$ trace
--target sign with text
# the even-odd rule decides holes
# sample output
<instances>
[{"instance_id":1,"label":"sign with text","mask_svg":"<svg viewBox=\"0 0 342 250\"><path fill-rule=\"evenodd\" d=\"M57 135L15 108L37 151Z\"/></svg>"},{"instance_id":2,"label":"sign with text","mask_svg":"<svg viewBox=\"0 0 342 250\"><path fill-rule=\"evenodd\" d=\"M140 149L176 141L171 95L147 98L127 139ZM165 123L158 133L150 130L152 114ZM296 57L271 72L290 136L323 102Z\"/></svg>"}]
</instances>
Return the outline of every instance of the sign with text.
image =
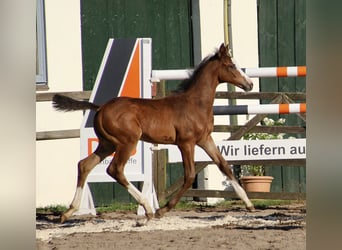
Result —
<instances>
[{"instance_id":1,"label":"sign with text","mask_svg":"<svg viewBox=\"0 0 342 250\"><path fill-rule=\"evenodd\" d=\"M144 181L144 176L143 151L144 153L143 143L139 141L136 150L132 154L125 166L124 172L126 176L129 181ZM88 182L112 182L115 180L107 174L106 170L112 160L115 153L106 158L101 162L92 170L87 179ZM81 145L86 145L81 148L82 153L83 157L88 155L92 153L96 148L98 144L98 139L92 128L84 128L81 133L81 142L80 140Z\"/></svg>"},{"instance_id":2,"label":"sign with text","mask_svg":"<svg viewBox=\"0 0 342 250\"><path fill-rule=\"evenodd\" d=\"M150 76L151 72L152 38L143 38L129 39L125 38L123 39L109 39L91 95L89 100L96 104L101 105L114 98L124 96L138 98L151 98L151 91ZM152 151L150 150L151 144L139 141L135 150L132 154L125 166L125 175L129 181L134 181L143 182L142 193L154 210L159 207L152 181ZM93 128L93 123L95 112L87 110L85 113L80 131L81 158L84 158L93 153L98 145L98 140ZM93 169L88 176L87 182L114 182L115 180L108 175L106 170L113 158L114 154L106 158ZM82 195L79 214L96 213L91 193L88 184L87 184ZM141 215L145 213L143 208L139 205L137 214Z\"/></svg>"},{"instance_id":3,"label":"sign with text","mask_svg":"<svg viewBox=\"0 0 342 250\"><path fill-rule=\"evenodd\" d=\"M273 140L244 140L222 141L215 142L221 154L227 161L232 160L236 161L239 160L266 160L289 159L306 159L306 139L275 139ZM157 147L161 149L163 148L168 149L168 156L169 162L181 162L182 160L180 152L176 146L170 145L160 145ZM196 146L195 151L195 161L211 161L210 157L199 147Z\"/></svg>"},{"instance_id":4,"label":"sign with text","mask_svg":"<svg viewBox=\"0 0 342 250\"><path fill-rule=\"evenodd\" d=\"M100 105L105 103L113 98L122 96L138 98L151 98L151 86L149 81L151 72L151 54L152 40L148 38L124 39L109 39L98 73L91 95L89 100L94 103ZM139 142L136 149L132 154L125 166L125 175L129 181L150 181L152 174L152 157L149 143ZM94 152L98 144L98 140L93 128L93 120L96 112L87 110L85 113L80 132L81 154L82 159ZM116 181L105 172L114 156L112 155L106 158L92 170L87 179L88 182L112 182Z\"/></svg>"}]
</instances>

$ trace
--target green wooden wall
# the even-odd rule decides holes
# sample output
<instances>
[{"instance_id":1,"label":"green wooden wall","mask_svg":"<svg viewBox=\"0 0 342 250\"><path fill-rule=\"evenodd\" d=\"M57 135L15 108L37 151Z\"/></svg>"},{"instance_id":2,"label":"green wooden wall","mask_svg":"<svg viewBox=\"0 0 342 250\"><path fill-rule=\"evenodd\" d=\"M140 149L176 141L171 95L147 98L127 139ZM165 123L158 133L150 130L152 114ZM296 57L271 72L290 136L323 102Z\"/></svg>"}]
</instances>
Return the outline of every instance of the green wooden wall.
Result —
<instances>
[{"instance_id":1,"label":"green wooden wall","mask_svg":"<svg viewBox=\"0 0 342 250\"><path fill-rule=\"evenodd\" d=\"M94 84L101 61L109 38L127 38L148 37L152 38L152 69L193 68L193 56L191 14L191 0L185 0L99 0L95 1L85 0L81 0L81 7L82 42L83 74L84 90L91 90ZM128 194L126 190L116 183L91 183L90 187L95 201L95 205L107 205L114 201L127 202L135 202L135 200ZM179 175L180 167L175 167L175 172L170 170L169 176L171 183L174 178ZM168 82L167 89L174 89L175 82ZM137 187L140 183L134 183Z\"/></svg>"},{"instance_id":2,"label":"green wooden wall","mask_svg":"<svg viewBox=\"0 0 342 250\"><path fill-rule=\"evenodd\" d=\"M82 41L83 71L84 89L87 90L92 89L107 42L109 38L127 38L148 37L152 37L152 69L158 69L184 68L193 66L191 15L191 0L175 0L171 1L163 0L99 0L95 1L85 0L81 0Z\"/></svg>"},{"instance_id":3,"label":"green wooden wall","mask_svg":"<svg viewBox=\"0 0 342 250\"><path fill-rule=\"evenodd\" d=\"M259 51L259 64L261 67L284 66L297 66L306 65L306 4L305 0L258 0L258 17ZM275 177L273 182L271 191L279 192L283 191L290 192L305 192L306 180L306 176L305 167L280 167L267 167L267 173ZM265 92L306 92L306 79L302 77L295 77L293 78L260 78L260 91ZM305 126L305 123L296 115L292 114L290 115L276 115L268 116L274 119L281 117L286 118L286 125L298 125ZM298 138L303 135L297 135Z\"/></svg>"}]
</instances>

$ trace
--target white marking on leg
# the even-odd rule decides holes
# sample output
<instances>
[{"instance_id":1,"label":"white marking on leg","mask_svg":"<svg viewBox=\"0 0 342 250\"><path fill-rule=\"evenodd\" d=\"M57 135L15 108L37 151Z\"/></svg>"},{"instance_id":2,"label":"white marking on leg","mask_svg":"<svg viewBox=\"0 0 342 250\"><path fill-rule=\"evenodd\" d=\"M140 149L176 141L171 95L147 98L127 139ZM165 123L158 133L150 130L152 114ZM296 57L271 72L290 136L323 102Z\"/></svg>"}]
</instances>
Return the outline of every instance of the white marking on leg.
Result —
<instances>
[{"instance_id":1,"label":"white marking on leg","mask_svg":"<svg viewBox=\"0 0 342 250\"><path fill-rule=\"evenodd\" d=\"M145 212L148 214L153 214L153 210L152 209L148 203L148 201L144 198L142 194L133 184L129 182L129 185L127 187L128 192L135 198L135 200L145 208Z\"/></svg>"},{"instance_id":2,"label":"white marking on leg","mask_svg":"<svg viewBox=\"0 0 342 250\"><path fill-rule=\"evenodd\" d=\"M232 185L236 193L239 197L242 201L243 200L247 207L253 207L253 205L247 196L247 195L244 189L235 181L230 180L230 182Z\"/></svg>"},{"instance_id":3,"label":"white marking on leg","mask_svg":"<svg viewBox=\"0 0 342 250\"><path fill-rule=\"evenodd\" d=\"M83 190L83 188L81 187L77 187L74 197L74 198L71 204L74 209L75 207L75 210L78 210L80 206Z\"/></svg>"}]
</instances>

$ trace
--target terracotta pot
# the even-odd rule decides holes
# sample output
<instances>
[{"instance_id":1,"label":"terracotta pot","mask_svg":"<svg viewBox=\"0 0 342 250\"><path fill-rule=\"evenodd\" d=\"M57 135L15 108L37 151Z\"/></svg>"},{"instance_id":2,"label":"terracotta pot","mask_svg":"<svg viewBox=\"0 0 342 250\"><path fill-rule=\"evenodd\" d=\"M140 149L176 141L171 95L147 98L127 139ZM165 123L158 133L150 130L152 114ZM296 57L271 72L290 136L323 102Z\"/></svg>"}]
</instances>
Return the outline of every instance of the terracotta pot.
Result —
<instances>
[{"instance_id":1,"label":"terracotta pot","mask_svg":"<svg viewBox=\"0 0 342 250\"><path fill-rule=\"evenodd\" d=\"M272 180L275 179L271 176L244 176L240 178L241 183L246 192L270 192L270 191Z\"/></svg>"}]
</instances>

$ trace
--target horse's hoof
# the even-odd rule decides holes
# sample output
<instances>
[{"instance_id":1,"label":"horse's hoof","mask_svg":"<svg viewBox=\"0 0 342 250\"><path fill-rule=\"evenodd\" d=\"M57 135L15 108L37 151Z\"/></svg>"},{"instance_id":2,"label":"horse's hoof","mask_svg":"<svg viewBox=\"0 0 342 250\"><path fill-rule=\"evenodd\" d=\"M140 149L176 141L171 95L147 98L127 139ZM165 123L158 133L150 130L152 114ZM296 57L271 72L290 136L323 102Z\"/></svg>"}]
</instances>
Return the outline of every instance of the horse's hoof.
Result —
<instances>
[{"instance_id":1,"label":"horse's hoof","mask_svg":"<svg viewBox=\"0 0 342 250\"><path fill-rule=\"evenodd\" d=\"M255 206L248 206L250 207L246 207L249 212L254 212L257 210L253 207Z\"/></svg>"},{"instance_id":2,"label":"horse's hoof","mask_svg":"<svg viewBox=\"0 0 342 250\"><path fill-rule=\"evenodd\" d=\"M60 220L62 224L67 220L68 220L68 218L64 213L61 217L61 220Z\"/></svg>"},{"instance_id":3,"label":"horse's hoof","mask_svg":"<svg viewBox=\"0 0 342 250\"><path fill-rule=\"evenodd\" d=\"M164 214L164 213L161 209L157 209L155 214L155 218L162 218Z\"/></svg>"},{"instance_id":4,"label":"horse's hoof","mask_svg":"<svg viewBox=\"0 0 342 250\"><path fill-rule=\"evenodd\" d=\"M146 213L146 216L147 220L152 220L150 219L154 218L154 214L152 213Z\"/></svg>"},{"instance_id":5,"label":"horse's hoof","mask_svg":"<svg viewBox=\"0 0 342 250\"><path fill-rule=\"evenodd\" d=\"M147 219L143 219L145 220L138 220L136 223L135 227L141 227L146 226L149 220Z\"/></svg>"}]
</instances>

